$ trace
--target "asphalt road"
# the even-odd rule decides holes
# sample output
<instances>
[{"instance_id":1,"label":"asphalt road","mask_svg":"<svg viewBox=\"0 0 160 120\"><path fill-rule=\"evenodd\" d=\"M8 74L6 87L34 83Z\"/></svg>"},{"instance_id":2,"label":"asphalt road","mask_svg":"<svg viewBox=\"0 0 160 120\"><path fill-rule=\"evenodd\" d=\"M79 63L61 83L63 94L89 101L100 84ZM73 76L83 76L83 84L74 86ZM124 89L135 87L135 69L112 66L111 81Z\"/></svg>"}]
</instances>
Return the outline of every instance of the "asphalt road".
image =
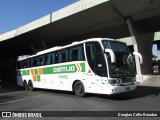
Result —
<instances>
[{"instance_id":1,"label":"asphalt road","mask_svg":"<svg viewBox=\"0 0 160 120\"><path fill-rule=\"evenodd\" d=\"M8 87L0 89L0 111L53 111L83 111L81 112L89 111L127 111L140 111L160 111L160 88L148 87L138 87L136 91L132 93L128 93L111 96L103 95L88 94L88 96L86 97L78 97L74 95L70 92L66 92L47 90L37 89L34 91L26 91L15 87L7 88ZM122 117L96 117L92 118L91 116L89 117L85 117L85 119L107 119L111 120L118 119L128 119L130 118ZM56 117L53 119L59 120L63 119L67 119L70 117L65 117L65 115L62 115L66 112L61 112L62 116L63 117ZM134 119L146 119L144 120L151 119L148 117L134 117ZM77 119L84 119L84 117L78 117ZM4 119L6 120L11 118L0 118L0 119ZM71 112L66 115L72 116ZM70 118L71 119L75 120L74 116ZM151 118L155 120L160 119L158 118ZM94 115L97 113L95 112L96 113L90 113ZM48 118L44 118L46 119L50 119L49 116Z\"/></svg>"}]
</instances>

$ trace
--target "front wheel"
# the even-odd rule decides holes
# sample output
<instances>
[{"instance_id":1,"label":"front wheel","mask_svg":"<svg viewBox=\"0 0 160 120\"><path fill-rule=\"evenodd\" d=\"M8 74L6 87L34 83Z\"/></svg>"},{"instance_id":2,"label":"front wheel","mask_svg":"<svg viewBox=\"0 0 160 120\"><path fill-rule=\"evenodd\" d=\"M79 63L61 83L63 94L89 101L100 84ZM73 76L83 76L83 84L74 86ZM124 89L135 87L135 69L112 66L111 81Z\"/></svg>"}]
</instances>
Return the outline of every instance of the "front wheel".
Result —
<instances>
[{"instance_id":1,"label":"front wheel","mask_svg":"<svg viewBox=\"0 0 160 120\"><path fill-rule=\"evenodd\" d=\"M77 81L74 85L74 93L78 96L82 97L85 96L85 91L83 83L79 81Z\"/></svg>"}]
</instances>

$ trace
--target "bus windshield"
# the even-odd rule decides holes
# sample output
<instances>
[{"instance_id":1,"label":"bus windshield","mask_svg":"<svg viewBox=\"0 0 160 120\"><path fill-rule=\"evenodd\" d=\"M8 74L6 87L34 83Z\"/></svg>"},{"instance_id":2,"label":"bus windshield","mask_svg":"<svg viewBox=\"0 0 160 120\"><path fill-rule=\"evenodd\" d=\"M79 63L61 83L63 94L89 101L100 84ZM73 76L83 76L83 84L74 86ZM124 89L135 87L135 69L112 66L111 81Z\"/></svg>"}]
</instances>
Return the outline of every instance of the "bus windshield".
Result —
<instances>
[{"instance_id":1,"label":"bus windshield","mask_svg":"<svg viewBox=\"0 0 160 120\"><path fill-rule=\"evenodd\" d=\"M111 78L122 78L131 77L135 77L136 74L135 65L134 59L130 51L125 43L123 43L115 41L109 41L106 40L102 41L102 42L104 49L109 49L113 50L114 54L115 52L116 59L116 63L111 63L111 59L109 54L106 54L107 56L110 75Z\"/></svg>"}]
</instances>

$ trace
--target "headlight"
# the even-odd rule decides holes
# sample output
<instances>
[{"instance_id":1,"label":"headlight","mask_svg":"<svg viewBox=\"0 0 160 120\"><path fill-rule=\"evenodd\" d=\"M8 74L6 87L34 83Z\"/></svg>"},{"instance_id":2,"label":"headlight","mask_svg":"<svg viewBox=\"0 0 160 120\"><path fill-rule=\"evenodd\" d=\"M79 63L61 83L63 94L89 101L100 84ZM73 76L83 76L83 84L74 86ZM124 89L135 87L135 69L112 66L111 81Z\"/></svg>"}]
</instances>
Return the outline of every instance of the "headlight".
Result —
<instances>
[{"instance_id":1,"label":"headlight","mask_svg":"<svg viewBox=\"0 0 160 120\"><path fill-rule=\"evenodd\" d=\"M108 82L109 84L117 86L121 84L122 82L122 80L120 79L109 79Z\"/></svg>"}]
</instances>

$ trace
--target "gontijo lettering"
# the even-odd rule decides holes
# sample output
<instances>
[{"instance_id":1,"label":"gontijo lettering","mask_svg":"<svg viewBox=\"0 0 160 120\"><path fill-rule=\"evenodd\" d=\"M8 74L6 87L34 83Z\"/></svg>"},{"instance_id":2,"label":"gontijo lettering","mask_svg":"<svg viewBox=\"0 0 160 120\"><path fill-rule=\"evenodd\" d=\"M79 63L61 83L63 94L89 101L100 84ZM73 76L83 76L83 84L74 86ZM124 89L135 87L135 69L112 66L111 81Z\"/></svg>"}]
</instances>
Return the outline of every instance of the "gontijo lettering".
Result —
<instances>
[{"instance_id":1,"label":"gontijo lettering","mask_svg":"<svg viewBox=\"0 0 160 120\"><path fill-rule=\"evenodd\" d=\"M59 67L53 68L53 71L54 73L65 72L75 71L75 66L68 66L64 67Z\"/></svg>"}]
</instances>

